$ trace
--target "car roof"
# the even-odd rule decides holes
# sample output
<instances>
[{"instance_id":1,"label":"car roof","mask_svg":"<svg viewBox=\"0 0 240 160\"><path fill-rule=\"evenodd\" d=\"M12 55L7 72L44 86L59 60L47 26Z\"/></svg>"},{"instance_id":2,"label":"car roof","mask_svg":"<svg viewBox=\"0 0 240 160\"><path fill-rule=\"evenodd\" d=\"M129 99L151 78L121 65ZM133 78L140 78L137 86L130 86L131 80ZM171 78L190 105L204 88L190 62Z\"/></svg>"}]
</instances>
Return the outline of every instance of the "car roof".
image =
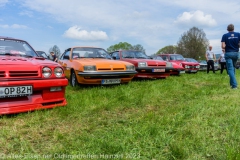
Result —
<instances>
[{"instance_id":1,"label":"car roof","mask_svg":"<svg viewBox=\"0 0 240 160\"><path fill-rule=\"evenodd\" d=\"M6 39L13 40L24 41L24 40L11 37L1 36L0 35L0 39Z\"/></svg>"}]
</instances>

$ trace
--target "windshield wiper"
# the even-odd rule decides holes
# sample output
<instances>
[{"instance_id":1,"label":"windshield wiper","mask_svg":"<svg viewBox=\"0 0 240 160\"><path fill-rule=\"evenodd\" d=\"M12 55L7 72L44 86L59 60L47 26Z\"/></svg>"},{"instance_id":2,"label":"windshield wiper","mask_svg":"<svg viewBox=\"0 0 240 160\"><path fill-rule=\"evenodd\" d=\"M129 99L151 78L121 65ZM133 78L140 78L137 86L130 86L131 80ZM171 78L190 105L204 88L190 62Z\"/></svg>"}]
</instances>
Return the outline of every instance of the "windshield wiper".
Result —
<instances>
[{"instance_id":1,"label":"windshield wiper","mask_svg":"<svg viewBox=\"0 0 240 160\"><path fill-rule=\"evenodd\" d=\"M122 58L133 58L135 57L127 56L125 57Z\"/></svg>"},{"instance_id":2,"label":"windshield wiper","mask_svg":"<svg viewBox=\"0 0 240 160\"><path fill-rule=\"evenodd\" d=\"M20 56L28 58L32 58L34 56L28 55L20 55Z\"/></svg>"},{"instance_id":3,"label":"windshield wiper","mask_svg":"<svg viewBox=\"0 0 240 160\"><path fill-rule=\"evenodd\" d=\"M146 59L146 57L137 57L135 58L142 59Z\"/></svg>"}]
</instances>

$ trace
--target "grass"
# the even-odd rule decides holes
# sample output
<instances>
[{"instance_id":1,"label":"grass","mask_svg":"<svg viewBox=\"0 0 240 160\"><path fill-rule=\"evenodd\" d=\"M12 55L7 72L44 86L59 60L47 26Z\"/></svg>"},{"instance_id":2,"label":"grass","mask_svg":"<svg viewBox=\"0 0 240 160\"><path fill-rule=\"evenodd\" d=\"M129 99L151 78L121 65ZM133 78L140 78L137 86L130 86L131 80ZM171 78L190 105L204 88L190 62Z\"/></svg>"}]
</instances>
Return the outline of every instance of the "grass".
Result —
<instances>
[{"instance_id":1,"label":"grass","mask_svg":"<svg viewBox=\"0 0 240 160\"><path fill-rule=\"evenodd\" d=\"M67 107L58 107L53 109L0 117L0 157L6 159L16 158L23 159L125 159L150 159L154 160L163 159L187 159L191 160L196 159L217 160L225 159L236 160L240 159L240 98L239 100L240 89L236 90L231 90L229 84L229 78L224 71L223 76L218 72L215 74L211 73L200 72L196 74L184 74L180 76L172 76L166 79L154 80L133 81L126 85L109 86L81 87L73 88L68 85L66 96L68 103ZM236 77L238 78L240 74L238 69Z\"/></svg>"}]
</instances>

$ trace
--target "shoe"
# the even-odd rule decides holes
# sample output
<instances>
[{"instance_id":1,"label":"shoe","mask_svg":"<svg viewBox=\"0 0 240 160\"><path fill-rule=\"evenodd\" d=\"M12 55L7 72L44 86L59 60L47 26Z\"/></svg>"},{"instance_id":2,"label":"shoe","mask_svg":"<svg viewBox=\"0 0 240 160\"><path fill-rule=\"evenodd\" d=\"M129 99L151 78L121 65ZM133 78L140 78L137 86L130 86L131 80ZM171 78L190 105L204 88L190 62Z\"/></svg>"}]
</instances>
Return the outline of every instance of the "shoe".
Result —
<instances>
[{"instance_id":1,"label":"shoe","mask_svg":"<svg viewBox=\"0 0 240 160\"><path fill-rule=\"evenodd\" d=\"M237 89L237 87L233 87L235 88L231 88L233 89Z\"/></svg>"}]
</instances>

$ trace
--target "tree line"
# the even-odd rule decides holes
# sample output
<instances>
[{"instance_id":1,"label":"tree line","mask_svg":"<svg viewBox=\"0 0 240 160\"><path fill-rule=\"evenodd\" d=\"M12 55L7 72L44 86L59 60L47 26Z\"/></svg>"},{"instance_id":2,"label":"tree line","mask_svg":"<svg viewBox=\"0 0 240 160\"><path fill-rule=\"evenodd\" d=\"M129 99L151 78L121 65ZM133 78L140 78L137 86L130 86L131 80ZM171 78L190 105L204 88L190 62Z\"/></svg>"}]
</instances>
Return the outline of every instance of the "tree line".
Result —
<instances>
[{"instance_id":1,"label":"tree line","mask_svg":"<svg viewBox=\"0 0 240 160\"><path fill-rule=\"evenodd\" d=\"M177 45L169 45L164 47L160 49L155 53L153 55L166 53L169 54L175 54L177 53L182 55L185 57L190 57L196 59L197 59L205 53L207 48L209 45L209 41L206 37L206 35L204 31L203 30L196 27L192 27L181 35L178 42L177 41ZM120 43L112 45L108 48L107 49L108 52L112 52L118 50L136 50L141 51L145 53L145 51L144 47L140 44L132 45L126 42L120 42ZM61 53L59 47L55 45L49 49L49 53L53 51L58 57Z\"/></svg>"}]
</instances>

